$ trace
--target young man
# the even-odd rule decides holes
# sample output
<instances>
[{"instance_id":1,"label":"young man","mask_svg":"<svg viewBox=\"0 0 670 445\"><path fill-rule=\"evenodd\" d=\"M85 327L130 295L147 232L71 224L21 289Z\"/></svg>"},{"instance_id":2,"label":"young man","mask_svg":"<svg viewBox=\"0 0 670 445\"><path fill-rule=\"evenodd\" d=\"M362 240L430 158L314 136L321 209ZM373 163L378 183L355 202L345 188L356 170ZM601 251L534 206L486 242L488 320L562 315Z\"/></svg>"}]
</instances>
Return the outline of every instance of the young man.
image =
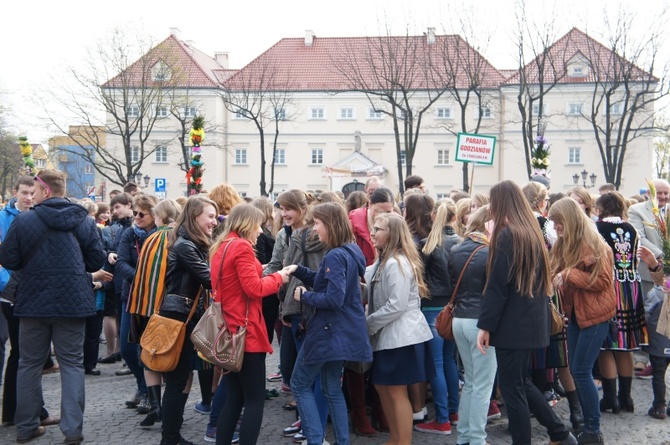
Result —
<instances>
[{"instance_id":1,"label":"young man","mask_svg":"<svg viewBox=\"0 0 670 445\"><path fill-rule=\"evenodd\" d=\"M20 214L7 232L6 239L0 246L0 264L11 270L21 270L22 274L16 296L14 315L20 319L19 344L20 360L17 379L17 388L21 388L21 396L18 400L15 418L18 443L24 443L44 434L45 430L40 424L39 412L42 405L41 381L43 364L53 342L61 367L61 430L65 436L65 443L73 445L83 442L83 413L85 401L85 386L83 360L83 347L86 318L95 315L96 309L92 288L98 272L105 259L95 221L89 218L85 209L65 199L65 182L63 174L57 171L44 169L35 178L34 210Z\"/></svg>"}]
</instances>

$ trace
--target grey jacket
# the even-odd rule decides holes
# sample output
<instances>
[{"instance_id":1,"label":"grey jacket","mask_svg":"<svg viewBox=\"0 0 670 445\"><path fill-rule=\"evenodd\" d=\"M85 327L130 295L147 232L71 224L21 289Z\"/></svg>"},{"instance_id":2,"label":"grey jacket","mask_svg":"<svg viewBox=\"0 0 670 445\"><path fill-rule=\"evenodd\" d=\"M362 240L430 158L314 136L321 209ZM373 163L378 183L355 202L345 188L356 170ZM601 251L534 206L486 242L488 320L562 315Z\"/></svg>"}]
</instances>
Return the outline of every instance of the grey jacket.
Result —
<instances>
[{"instance_id":1,"label":"grey jacket","mask_svg":"<svg viewBox=\"0 0 670 445\"><path fill-rule=\"evenodd\" d=\"M371 344L374 351L393 349L424 342L433 338L430 328L420 309L420 301L417 282L414 278L410 263L403 255L397 259L389 258L379 273L375 273L379 265L379 260L367 268L365 276L369 298L367 322L367 329L371 339Z\"/></svg>"},{"instance_id":2,"label":"grey jacket","mask_svg":"<svg viewBox=\"0 0 670 445\"><path fill-rule=\"evenodd\" d=\"M277 234L271 260L267 265L263 272L263 277L279 271L285 266L284 261L286 251L288 247L287 240L286 228L282 228Z\"/></svg>"}]
</instances>

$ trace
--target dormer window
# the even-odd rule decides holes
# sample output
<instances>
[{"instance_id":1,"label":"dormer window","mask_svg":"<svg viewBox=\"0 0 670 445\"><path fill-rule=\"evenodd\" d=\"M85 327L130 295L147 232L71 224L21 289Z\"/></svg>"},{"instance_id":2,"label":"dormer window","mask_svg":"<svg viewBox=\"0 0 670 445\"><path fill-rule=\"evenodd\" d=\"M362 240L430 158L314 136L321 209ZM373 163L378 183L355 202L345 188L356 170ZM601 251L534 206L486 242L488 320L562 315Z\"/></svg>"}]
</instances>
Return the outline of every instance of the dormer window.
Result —
<instances>
[{"instance_id":1,"label":"dormer window","mask_svg":"<svg viewBox=\"0 0 670 445\"><path fill-rule=\"evenodd\" d=\"M163 62L158 62L153 66L152 71L152 80L156 82L165 82L171 80L171 71L168 65Z\"/></svg>"},{"instance_id":2,"label":"dormer window","mask_svg":"<svg viewBox=\"0 0 670 445\"><path fill-rule=\"evenodd\" d=\"M568 76L571 77L587 77L588 75L588 67L582 64L574 63L568 66Z\"/></svg>"}]
</instances>

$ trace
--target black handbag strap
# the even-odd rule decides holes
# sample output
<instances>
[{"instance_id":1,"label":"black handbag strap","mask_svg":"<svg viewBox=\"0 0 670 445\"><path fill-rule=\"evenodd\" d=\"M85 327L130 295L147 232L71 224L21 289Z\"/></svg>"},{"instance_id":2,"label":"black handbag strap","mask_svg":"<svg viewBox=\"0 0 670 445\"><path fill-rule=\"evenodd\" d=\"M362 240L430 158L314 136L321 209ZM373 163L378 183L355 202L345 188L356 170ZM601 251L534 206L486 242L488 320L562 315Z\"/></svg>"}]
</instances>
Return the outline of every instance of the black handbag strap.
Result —
<instances>
[{"instance_id":1,"label":"black handbag strap","mask_svg":"<svg viewBox=\"0 0 670 445\"><path fill-rule=\"evenodd\" d=\"M477 252L485 247L485 245L480 245L473 251L467 260L462 270L456 283L449 303L447 304L453 306L454 301L459 287L465 272L468 266Z\"/></svg>"}]
</instances>

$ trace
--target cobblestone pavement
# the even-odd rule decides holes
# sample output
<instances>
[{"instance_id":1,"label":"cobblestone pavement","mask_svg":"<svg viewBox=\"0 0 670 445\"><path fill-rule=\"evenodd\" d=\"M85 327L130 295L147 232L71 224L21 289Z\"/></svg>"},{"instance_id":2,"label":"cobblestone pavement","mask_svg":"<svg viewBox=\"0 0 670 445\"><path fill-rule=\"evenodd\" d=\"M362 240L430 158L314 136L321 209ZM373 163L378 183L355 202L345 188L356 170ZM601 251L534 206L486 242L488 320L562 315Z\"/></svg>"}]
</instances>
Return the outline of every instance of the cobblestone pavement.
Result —
<instances>
[{"instance_id":1,"label":"cobblestone pavement","mask_svg":"<svg viewBox=\"0 0 670 445\"><path fill-rule=\"evenodd\" d=\"M135 410L125 408L124 402L135 393L132 376L119 377L113 374L123 366L118 363L110 365L99 365L102 376L86 376L86 403L84 433L86 444L158 444L160 440L160 423L147 430L136 426L144 416L137 415ZM616 415L605 413L602 417L602 426L607 444L670 445L670 419L659 421L646 415L652 399L651 381L635 379L633 387L636 412ZM295 420L295 414L284 410L280 407L290 400L290 396L281 395L266 402L263 424L258 443L292 445L291 439L281 437L281 430ZM195 412L193 408L200 395L196 377L185 410L182 434L187 440L203 444L207 443L203 439L208 417ZM59 415L60 393L60 378L58 373L43 376L43 391L47 409L54 415ZM503 418L489 425L487 429L489 442L494 445L511 443L503 410ZM449 436L421 433L414 431L412 444L456 444L456 432ZM45 435L31 442L35 444L56 444L64 441L58 426L49 426ZM388 434L381 434L373 439L351 435L351 445L374 445L383 443L388 438ZM548 444L548 438L543 428L533 419L533 444ZM14 427L0 427L0 444L14 443L16 438ZM567 400L563 399L554 408L562 419L568 424ZM268 356L267 365L268 374L277 369L278 351ZM334 439L329 425L327 439L332 443ZM279 388L279 383L268 383L268 388Z\"/></svg>"}]
</instances>

